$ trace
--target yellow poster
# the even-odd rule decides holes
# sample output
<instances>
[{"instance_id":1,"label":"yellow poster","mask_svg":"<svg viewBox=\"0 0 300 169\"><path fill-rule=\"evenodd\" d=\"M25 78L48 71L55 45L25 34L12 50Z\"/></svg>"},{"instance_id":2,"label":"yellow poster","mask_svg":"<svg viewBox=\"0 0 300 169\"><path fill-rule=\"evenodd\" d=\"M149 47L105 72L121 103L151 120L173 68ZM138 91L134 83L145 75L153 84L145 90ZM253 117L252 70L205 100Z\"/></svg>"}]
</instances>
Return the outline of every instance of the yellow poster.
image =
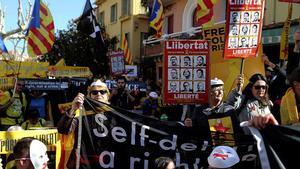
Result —
<instances>
[{"instance_id":1,"label":"yellow poster","mask_svg":"<svg viewBox=\"0 0 300 169\"><path fill-rule=\"evenodd\" d=\"M18 78L37 78L46 77L46 72L49 65L49 63L47 62L38 62L40 63L34 62L25 62L15 61L5 60L1 60L0 63L0 77L17 77L18 75Z\"/></svg>"},{"instance_id":2,"label":"yellow poster","mask_svg":"<svg viewBox=\"0 0 300 169\"><path fill-rule=\"evenodd\" d=\"M225 40L225 24L220 24L210 28L205 28L202 33L203 38L210 41L211 47L211 52L210 56L211 66L210 74L211 78L217 77L223 80L225 84L225 97L230 92L233 87L235 87L235 80L237 76L240 72L241 63L241 59L235 59L225 60L223 56L223 52ZM256 73L260 73L264 75L264 65L261 56L262 52L259 52L258 57L254 58L246 58L244 64L244 68L245 82L244 87L248 83L247 79L249 79L252 75Z\"/></svg>"},{"instance_id":3,"label":"yellow poster","mask_svg":"<svg viewBox=\"0 0 300 169\"><path fill-rule=\"evenodd\" d=\"M58 77L90 77L93 75L88 67L82 67L64 66L49 66L47 75L49 76Z\"/></svg>"},{"instance_id":4,"label":"yellow poster","mask_svg":"<svg viewBox=\"0 0 300 169\"><path fill-rule=\"evenodd\" d=\"M6 90L14 87L14 84L15 78L9 77L0 77L0 90Z\"/></svg>"},{"instance_id":5,"label":"yellow poster","mask_svg":"<svg viewBox=\"0 0 300 169\"><path fill-rule=\"evenodd\" d=\"M18 140L25 137L32 137L41 141L46 145L47 145L48 151L55 151L56 144L58 141L58 133L57 129L50 129L48 130L34 130L14 131L8 132L4 131L0 131L0 154L4 154L11 153L13 150L13 148Z\"/></svg>"}]
</instances>

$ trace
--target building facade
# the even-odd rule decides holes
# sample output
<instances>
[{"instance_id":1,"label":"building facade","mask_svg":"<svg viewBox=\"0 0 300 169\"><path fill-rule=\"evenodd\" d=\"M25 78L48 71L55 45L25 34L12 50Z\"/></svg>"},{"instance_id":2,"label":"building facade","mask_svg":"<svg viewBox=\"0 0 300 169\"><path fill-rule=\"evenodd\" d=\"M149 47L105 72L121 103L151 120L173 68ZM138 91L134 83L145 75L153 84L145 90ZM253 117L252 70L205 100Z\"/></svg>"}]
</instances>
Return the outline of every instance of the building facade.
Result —
<instances>
[{"instance_id":1,"label":"building facade","mask_svg":"<svg viewBox=\"0 0 300 169\"><path fill-rule=\"evenodd\" d=\"M127 39L129 45L129 49L132 55L134 64L140 63L141 59L141 55L143 54L142 41L147 37L148 33L148 22L147 9L141 6L141 0L96 0L97 10L97 17L100 23L105 26L106 31L110 38L116 37L120 41L117 45L113 47L113 50L116 50L120 48L122 34L124 33Z\"/></svg>"}]
</instances>

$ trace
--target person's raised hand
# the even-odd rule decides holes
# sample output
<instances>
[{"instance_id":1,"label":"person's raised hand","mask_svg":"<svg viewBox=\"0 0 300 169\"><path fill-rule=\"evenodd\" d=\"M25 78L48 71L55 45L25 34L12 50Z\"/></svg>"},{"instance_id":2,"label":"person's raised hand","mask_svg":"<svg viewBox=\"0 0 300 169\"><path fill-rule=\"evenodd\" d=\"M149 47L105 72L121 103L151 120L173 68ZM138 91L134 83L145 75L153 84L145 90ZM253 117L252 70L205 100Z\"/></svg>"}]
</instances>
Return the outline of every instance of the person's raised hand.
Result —
<instances>
[{"instance_id":1,"label":"person's raised hand","mask_svg":"<svg viewBox=\"0 0 300 169\"><path fill-rule=\"evenodd\" d=\"M84 100L84 94L80 93L78 93L76 97L74 99L72 103L72 110L76 110L80 108L83 104Z\"/></svg>"},{"instance_id":2,"label":"person's raised hand","mask_svg":"<svg viewBox=\"0 0 300 169\"><path fill-rule=\"evenodd\" d=\"M278 122L272 114L270 114L263 116L261 115L257 116L253 116L251 120L249 121L250 125L251 126L255 127L259 129L261 129L266 127L266 125L276 125L280 124Z\"/></svg>"}]
</instances>

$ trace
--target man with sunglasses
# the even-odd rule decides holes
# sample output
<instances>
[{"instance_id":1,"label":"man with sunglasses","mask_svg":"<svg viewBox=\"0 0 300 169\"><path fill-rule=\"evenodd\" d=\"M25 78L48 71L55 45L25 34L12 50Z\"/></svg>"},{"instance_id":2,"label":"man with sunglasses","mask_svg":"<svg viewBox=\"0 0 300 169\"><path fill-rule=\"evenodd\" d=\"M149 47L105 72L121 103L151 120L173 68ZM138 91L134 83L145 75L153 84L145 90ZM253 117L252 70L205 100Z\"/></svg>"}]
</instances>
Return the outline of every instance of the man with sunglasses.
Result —
<instances>
[{"instance_id":1,"label":"man with sunglasses","mask_svg":"<svg viewBox=\"0 0 300 169\"><path fill-rule=\"evenodd\" d=\"M0 131L5 131L11 126L21 124L24 120L24 115L27 103L27 101L24 93L22 92L24 84L24 81L18 80L16 85L15 90L9 89L10 90L4 92L2 97L0 101Z\"/></svg>"},{"instance_id":2,"label":"man with sunglasses","mask_svg":"<svg viewBox=\"0 0 300 169\"><path fill-rule=\"evenodd\" d=\"M117 88L116 89L112 89L112 92L110 96L110 101L111 105L128 110L132 110L134 106L134 104L133 104L135 99L130 93L130 92L126 86L126 82L127 82L126 78L123 76L121 76L116 79L117 84Z\"/></svg>"}]
</instances>

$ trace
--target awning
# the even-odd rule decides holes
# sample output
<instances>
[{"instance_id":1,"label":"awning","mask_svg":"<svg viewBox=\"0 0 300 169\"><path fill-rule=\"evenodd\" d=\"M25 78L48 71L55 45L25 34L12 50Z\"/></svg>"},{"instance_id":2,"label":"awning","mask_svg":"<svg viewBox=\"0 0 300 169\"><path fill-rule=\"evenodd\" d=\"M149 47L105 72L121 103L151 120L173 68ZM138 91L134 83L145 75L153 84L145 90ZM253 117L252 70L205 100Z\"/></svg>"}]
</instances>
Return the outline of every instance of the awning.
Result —
<instances>
[{"instance_id":1,"label":"awning","mask_svg":"<svg viewBox=\"0 0 300 169\"><path fill-rule=\"evenodd\" d=\"M262 35L262 39L263 45L280 44L282 28L272 28L274 29L269 29L263 30ZM296 30L298 26L299 25L294 25L290 27L289 34L289 42L290 44L294 44L294 33Z\"/></svg>"}]
</instances>

